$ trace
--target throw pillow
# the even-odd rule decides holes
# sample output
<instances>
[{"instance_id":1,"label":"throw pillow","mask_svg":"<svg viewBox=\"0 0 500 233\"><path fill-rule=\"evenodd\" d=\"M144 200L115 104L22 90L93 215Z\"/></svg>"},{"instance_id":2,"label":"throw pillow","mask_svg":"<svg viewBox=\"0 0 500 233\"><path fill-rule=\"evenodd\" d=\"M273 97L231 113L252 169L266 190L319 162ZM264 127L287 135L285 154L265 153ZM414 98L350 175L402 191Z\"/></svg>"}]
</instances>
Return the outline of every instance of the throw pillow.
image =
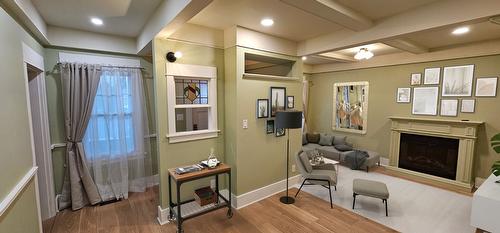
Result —
<instances>
[{"instance_id":1,"label":"throw pillow","mask_svg":"<svg viewBox=\"0 0 500 233\"><path fill-rule=\"evenodd\" d=\"M323 146L330 146L332 145L333 137L334 136L330 135L323 133L324 134L320 134L320 137L319 144Z\"/></svg>"},{"instance_id":2,"label":"throw pillow","mask_svg":"<svg viewBox=\"0 0 500 233\"><path fill-rule=\"evenodd\" d=\"M314 143L318 144L319 140L320 140L320 136L319 134L307 133L306 136L308 142L310 143Z\"/></svg>"},{"instance_id":3,"label":"throw pillow","mask_svg":"<svg viewBox=\"0 0 500 233\"><path fill-rule=\"evenodd\" d=\"M308 144L307 138L305 133L304 135L303 133L302 138L302 145L304 145Z\"/></svg>"},{"instance_id":4,"label":"throw pillow","mask_svg":"<svg viewBox=\"0 0 500 233\"><path fill-rule=\"evenodd\" d=\"M345 145L346 143L346 136L334 136L333 143L335 145Z\"/></svg>"},{"instance_id":5,"label":"throw pillow","mask_svg":"<svg viewBox=\"0 0 500 233\"><path fill-rule=\"evenodd\" d=\"M309 161L309 157L308 157L307 153L303 152L299 154L300 161L302 164L305 170L309 173L312 171L312 166Z\"/></svg>"},{"instance_id":6,"label":"throw pillow","mask_svg":"<svg viewBox=\"0 0 500 233\"><path fill-rule=\"evenodd\" d=\"M350 151L354 149L351 146L347 145L343 144L345 145L337 145L333 146L339 151L343 151L342 152L346 151Z\"/></svg>"}]
</instances>

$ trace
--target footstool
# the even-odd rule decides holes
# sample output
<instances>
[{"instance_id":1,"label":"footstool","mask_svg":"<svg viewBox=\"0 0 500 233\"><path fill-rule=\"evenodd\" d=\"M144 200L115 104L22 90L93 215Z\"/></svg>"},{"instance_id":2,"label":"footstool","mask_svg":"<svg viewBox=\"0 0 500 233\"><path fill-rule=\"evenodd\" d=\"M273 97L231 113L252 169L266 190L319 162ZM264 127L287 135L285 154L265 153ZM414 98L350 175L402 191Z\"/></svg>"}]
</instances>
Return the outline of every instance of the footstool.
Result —
<instances>
[{"instance_id":1,"label":"footstool","mask_svg":"<svg viewBox=\"0 0 500 233\"><path fill-rule=\"evenodd\" d=\"M376 198L382 199L383 203L385 203L386 216L388 216L388 212L387 201L389 197L389 193L386 184L381 182L363 179L354 179L353 182L353 207L352 207L354 210L356 198L357 195L361 195Z\"/></svg>"}]
</instances>

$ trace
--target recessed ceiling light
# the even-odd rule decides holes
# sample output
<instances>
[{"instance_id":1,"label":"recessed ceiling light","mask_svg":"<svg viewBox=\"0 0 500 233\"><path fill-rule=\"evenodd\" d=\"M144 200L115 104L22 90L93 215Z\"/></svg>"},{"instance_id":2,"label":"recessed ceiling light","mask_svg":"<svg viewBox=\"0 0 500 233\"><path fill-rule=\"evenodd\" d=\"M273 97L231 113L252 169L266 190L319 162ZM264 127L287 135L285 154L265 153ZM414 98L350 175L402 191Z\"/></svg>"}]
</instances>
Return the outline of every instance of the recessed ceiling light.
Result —
<instances>
[{"instance_id":1,"label":"recessed ceiling light","mask_svg":"<svg viewBox=\"0 0 500 233\"><path fill-rule=\"evenodd\" d=\"M181 58L183 56L182 52L178 51L177 50L174 54L175 57L177 58Z\"/></svg>"},{"instance_id":2,"label":"recessed ceiling light","mask_svg":"<svg viewBox=\"0 0 500 233\"><path fill-rule=\"evenodd\" d=\"M90 19L92 20L91 21L93 24L98 26L103 25L103 20L99 18L94 17Z\"/></svg>"},{"instance_id":3,"label":"recessed ceiling light","mask_svg":"<svg viewBox=\"0 0 500 233\"><path fill-rule=\"evenodd\" d=\"M266 18L262 19L260 23L262 23L260 24L266 27L269 27L273 25L274 23L273 19L269 18Z\"/></svg>"},{"instance_id":4,"label":"recessed ceiling light","mask_svg":"<svg viewBox=\"0 0 500 233\"><path fill-rule=\"evenodd\" d=\"M458 27L460 28L455 28L457 29L453 30L452 34L457 35L459 35L467 33L470 31L469 27Z\"/></svg>"},{"instance_id":5,"label":"recessed ceiling light","mask_svg":"<svg viewBox=\"0 0 500 233\"><path fill-rule=\"evenodd\" d=\"M300 58L304 61L308 59L307 58L306 56L302 56L302 58Z\"/></svg>"}]
</instances>

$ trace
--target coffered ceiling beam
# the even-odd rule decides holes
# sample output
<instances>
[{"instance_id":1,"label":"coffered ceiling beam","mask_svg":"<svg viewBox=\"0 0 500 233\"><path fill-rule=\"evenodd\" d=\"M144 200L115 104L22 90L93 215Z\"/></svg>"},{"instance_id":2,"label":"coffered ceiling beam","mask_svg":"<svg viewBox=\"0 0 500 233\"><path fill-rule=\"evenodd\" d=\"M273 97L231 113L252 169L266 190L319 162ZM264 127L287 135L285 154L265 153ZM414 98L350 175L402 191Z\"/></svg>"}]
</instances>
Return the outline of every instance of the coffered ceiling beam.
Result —
<instances>
[{"instance_id":1,"label":"coffered ceiling beam","mask_svg":"<svg viewBox=\"0 0 500 233\"><path fill-rule=\"evenodd\" d=\"M338 24L355 31L359 31L364 30L369 28L374 24L371 20L359 13L336 2L332 0L313 0L309 1L299 0L280 0L283 2L290 5L327 20Z\"/></svg>"},{"instance_id":2,"label":"coffered ceiling beam","mask_svg":"<svg viewBox=\"0 0 500 233\"><path fill-rule=\"evenodd\" d=\"M300 56L322 53L357 46L393 39L411 33L467 22L486 19L488 17L500 14L500 1L496 0L478 0L474 1L466 0L444 0L419 7L413 10L396 15L380 21L372 27L363 31L356 32L346 29L324 35L304 41L299 43L297 55Z\"/></svg>"},{"instance_id":3,"label":"coffered ceiling beam","mask_svg":"<svg viewBox=\"0 0 500 233\"><path fill-rule=\"evenodd\" d=\"M353 62L357 60L352 57L341 54L340 54L333 52L326 52L328 53L323 53L319 55L315 55L313 56L317 56L323 59L328 59L333 61L342 62Z\"/></svg>"},{"instance_id":4,"label":"coffered ceiling beam","mask_svg":"<svg viewBox=\"0 0 500 233\"><path fill-rule=\"evenodd\" d=\"M415 54L419 54L429 52L429 49L423 46L411 41L404 39L393 39L391 40L383 41L383 43L392 47L395 48L408 52Z\"/></svg>"}]
</instances>

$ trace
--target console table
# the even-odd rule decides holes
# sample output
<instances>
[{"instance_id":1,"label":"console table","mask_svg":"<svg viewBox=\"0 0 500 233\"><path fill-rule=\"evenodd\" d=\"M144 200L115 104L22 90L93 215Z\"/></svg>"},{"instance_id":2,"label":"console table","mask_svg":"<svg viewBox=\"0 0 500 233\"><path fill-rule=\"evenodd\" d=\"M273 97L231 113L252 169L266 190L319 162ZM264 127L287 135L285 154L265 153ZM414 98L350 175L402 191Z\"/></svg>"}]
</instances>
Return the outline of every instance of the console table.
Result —
<instances>
[{"instance_id":1,"label":"console table","mask_svg":"<svg viewBox=\"0 0 500 233\"><path fill-rule=\"evenodd\" d=\"M494 182L500 179L500 177L497 177L492 174L476 191L473 196L472 202L471 217L471 225L482 230L485 230L494 233L500 232L500 222L498 216L498 211L500 208L500 184Z\"/></svg>"},{"instance_id":2,"label":"console table","mask_svg":"<svg viewBox=\"0 0 500 233\"><path fill-rule=\"evenodd\" d=\"M176 174L175 168L168 169L168 183L169 205L169 218L172 219L175 217L177 224L177 232L182 233L182 224L185 220L199 216L215 210L227 207L228 208L227 215L228 218L232 218L231 197L226 198L219 193L219 183L218 176L222 174L228 174L228 183L229 197L231 193L231 169L228 165L221 163L216 167L211 169L205 168L200 171L183 174ZM196 201L193 199L182 201L180 199L180 190L182 184L191 181L211 176L215 176L215 192L217 196L217 201L214 206L201 210L201 211L184 216L181 213L181 205ZM176 203L173 203L172 198L172 187L171 183L172 179L176 185ZM219 198L224 201L220 204Z\"/></svg>"}]
</instances>

